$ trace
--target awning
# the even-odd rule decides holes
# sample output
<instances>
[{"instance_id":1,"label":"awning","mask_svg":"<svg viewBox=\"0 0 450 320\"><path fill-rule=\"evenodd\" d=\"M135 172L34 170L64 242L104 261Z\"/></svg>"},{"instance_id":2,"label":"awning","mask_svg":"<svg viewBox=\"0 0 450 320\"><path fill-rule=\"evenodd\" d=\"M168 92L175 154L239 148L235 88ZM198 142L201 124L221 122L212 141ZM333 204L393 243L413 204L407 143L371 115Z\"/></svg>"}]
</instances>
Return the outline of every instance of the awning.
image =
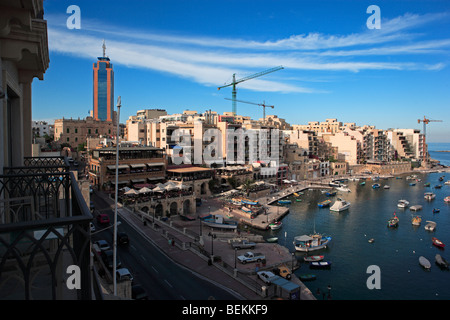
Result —
<instances>
[{"instance_id":1,"label":"awning","mask_svg":"<svg viewBox=\"0 0 450 320\"><path fill-rule=\"evenodd\" d=\"M119 181L118 183L119 185L122 184L127 184L130 182L127 180L123 181ZM115 184L115 181L111 181L112 184Z\"/></svg>"},{"instance_id":2,"label":"awning","mask_svg":"<svg viewBox=\"0 0 450 320\"><path fill-rule=\"evenodd\" d=\"M157 162L159 163L147 163L147 166L164 166L164 163L163 163Z\"/></svg>"},{"instance_id":3,"label":"awning","mask_svg":"<svg viewBox=\"0 0 450 320\"><path fill-rule=\"evenodd\" d=\"M119 164L118 169L128 169L129 167L129 165L120 165ZM114 170L116 169L116 166L114 165L109 165L108 164L107 169Z\"/></svg>"},{"instance_id":4,"label":"awning","mask_svg":"<svg viewBox=\"0 0 450 320\"><path fill-rule=\"evenodd\" d=\"M144 179L132 179L131 182L134 183L139 183L146 182L146 180Z\"/></svg>"},{"instance_id":5,"label":"awning","mask_svg":"<svg viewBox=\"0 0 450 320\"><path fill-rule=\"evenodd\" d=\"M147 165L143 164L131 164L129 165L133 168L143 168Z\"/></svg>"}]
</instances>

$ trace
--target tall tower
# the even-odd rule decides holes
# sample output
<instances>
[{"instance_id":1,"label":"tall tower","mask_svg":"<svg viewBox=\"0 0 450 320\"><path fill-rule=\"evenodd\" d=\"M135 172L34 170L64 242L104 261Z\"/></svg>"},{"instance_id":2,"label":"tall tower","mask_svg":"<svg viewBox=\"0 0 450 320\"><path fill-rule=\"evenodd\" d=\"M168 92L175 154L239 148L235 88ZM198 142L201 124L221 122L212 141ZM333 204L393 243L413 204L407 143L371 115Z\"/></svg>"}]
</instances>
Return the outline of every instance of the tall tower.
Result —
<instances>
[{"instance_id":1,"label":"tall tower","mask_svg":"<svg viewBox=\"0 0 450 320\"><path fill-rule=\"evenodd\" d=\"M113 66L106 54L106 47L104 39L103 41L103 56L98 58L97 62L93 64L93 119L101 121L114 121L114 77Z\"/></svg>"}]
</instances>

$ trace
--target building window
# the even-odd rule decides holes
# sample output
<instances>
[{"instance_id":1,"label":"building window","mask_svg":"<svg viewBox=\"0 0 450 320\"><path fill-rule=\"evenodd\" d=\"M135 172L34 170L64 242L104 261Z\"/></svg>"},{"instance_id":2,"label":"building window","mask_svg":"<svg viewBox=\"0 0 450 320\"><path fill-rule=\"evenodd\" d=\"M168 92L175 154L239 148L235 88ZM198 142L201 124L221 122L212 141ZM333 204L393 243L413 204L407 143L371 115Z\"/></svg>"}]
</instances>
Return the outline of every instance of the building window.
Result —
<instances>
[{"instance_id":1,"label":"building window","mask_svg":"<svg viewBox=\"0 0 450 320\"><path fill-rule=\"evenodd\" d=\"M78 133L78 129L76 127L75 129L75 133Z\"/></svg>"},{"instance_id":2,"label":"building window","mask_svg":"<svg viewBox=\"0 0 450 320\"><path fill-rule=\"evenodd\" d=\"M95 133L98 134L98 129L97 130L96 128Z\"/></svg>"},{"instance_id":3,"label":"building window","mask_svg":"<svg viewBox=\"0 0 450 320\"><path fill-rule=\"evenodd\" d=\"M91 134L91 129L88 129L88 134Z\"/></svg>"},{"instance_id":4,"label":"building window","mask_svg":"<svg viewBox=\"0 0 450 320\"><path fill-rule=\"evenodd\" d=\"M69 133L69 128L66 129L67 133Z\"/></svg>"},{"instance_id":5,"label":"building window","mask_svg":"<svg viewBox=\"0 0 450 320\"><path fill-rule=\"evenodd\" d=\"M68 138L67 136L67 142L71 141L70 140L69 136Z\"/></svg>"}]
</instances>

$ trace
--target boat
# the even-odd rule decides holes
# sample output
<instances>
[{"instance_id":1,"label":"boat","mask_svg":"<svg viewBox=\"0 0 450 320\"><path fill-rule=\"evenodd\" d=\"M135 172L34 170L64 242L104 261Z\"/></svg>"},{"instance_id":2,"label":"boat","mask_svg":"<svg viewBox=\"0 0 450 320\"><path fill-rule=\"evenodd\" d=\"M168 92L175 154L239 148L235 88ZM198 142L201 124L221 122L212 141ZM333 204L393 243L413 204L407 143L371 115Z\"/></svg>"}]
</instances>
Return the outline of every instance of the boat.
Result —
<instances>
[{"instance_id":1,"label":"boat","mask_svg":"<svg viewBox=\"0 0 450 320\"><path fill-rule=\"evenodd\" d=\"M439 189L442 188L442 185L439 184L434 186L435 189Z\"/></svg>"},{"instance_id":2,"label":"boat","mask_svg":"<svg viewBox=\"0 0 450 320\"><path fill-rule=\"evenodd\" d=\"M335 191L332 191L324 193L327 195L325 196L335 196L337 192Z\"/></svg>"},{"instance_id":3,"label":"boat","mask_svg":"<svg viewBox=\"0 0 450 320\"><path fill-rule=\"evenodd\" d=\"M297 197L301 195L295 192L292 194Z\"/></svg>"},{"instance_id":4,"label":"boat","mask_svg":"<svg viewBox=\"0 0 450 320\"><path fill-rule=\"evenodd\" d=\"M314 234L310 235L304 235L295 237L293 243L296 251L308 252L317 250L325 248L329 243L331 241L331 237L318 234Z\"/></svg>"},{"instance_id":5,"label":"boat","mask_svg":"<svg viewBox=\"0 0 450 320\"><path fill-rule=\"evenodd\" d=\"M324 255L315 255L311 256L306 256L304 257L304 261L307 262L322 261L324 259Z\"/></svg>"},{"instance_id":6,"label":"boat","mask_svg":"<svg viewBox=\"0 0 450 320\"><path fill-rule=\"evenodd\" d=\"M412 221L412 225L419 226L420 226L422 219L420 216L413 216Z\"/></svg>"},{"instance_id":7,"label":"boat","mask_svg":"<svg viewBox=\"0 0 450 320\"><path fill-rule=\"evenodd\" d=\"M440 254L436 254L435 259L436 264L440 267L444 269L448 269L449 268L449 264Z\"/></svg>"},{"instance_id":8,"label":"boat","mask_svg":"<svg viewBox=\"0 0 450 320\"><path fill-rule=\"evenodd\" d=\"M420 256L419 259L419 264L424 268L427 270L429 270L431 267L431 262L430 264L429 260L422 256Z\"/></svg>"},{"instance_id":9,"label":"boat","mask_svg":"<svg viewBox=\"0 0 450 320\"><path fill-rule=\"evenodd\" d=\"M433 200L436 196L434 193L430 192L426 192L425 194L424 192L424 198L429 201Z\"/></svg>"},{"instance_id":10,"label":"boat","mask_svg":"<svg viewBox=\"0 0 450 320\"><path fill-rule=\"evenodd\" d=\"M374 238L372 238L368 240L369 243L373 243L375 241Z\"/></svg>"},{"instance_id":11,"label":"boat","mask_svg":"<svg viewBox=\"0 0 450 320\"><path fill-rule=\"evenodd\" d=\"M272 237L265 240L270 243L274 243L278 241L278 237Z\"/></svg>"},{"instance_id":12,"label":"boat","mask_svg":"<svg viewBox=\"0 0 450 320\"><path fill-rule=\"evenodd\" d=\"M450 203L450 196L448 196L444 198L444 202L449 203Z\"/></svg>"},{"instance_id":13,"label":"boat","mask_svg":"<svg viewBox=\"0 0 450 320\"><path fill-rule=\"evenodd\" d=\"M316 275L312 274L301 274L303 275L299 275L300 280L303 281L312 281L316 279Z\"/></svg>"},{"instance_id":14,"label":"boat","mask_svg":"<svg viewBox=\"0 0 450 320\"><path fill-rule=\"evenodd\" d=\"M445 185L450 185L450 180L446 180L448 181L444 182Z\"/></svg>"},{"instance_id":15,"label":"boat","mask_svg":"<svg viewBox=\"0 0 450 320\"><path fill-rule=\"evenodd\" d=\"M404 208L408 207L409 203L407 200L401 199L403 200L399 200L397 206L397 207L402 208Z\"/></svg>"},{"instance_id":16,"label":"boat","mask_svg":"<svg viewBox=\"0 0 450 320\"><path fill-rule=\"evenodd\" d=\"M420 205L413 205L415 206L411 206L410 209L412 211L418 211L422 210L422 206Z\"/></svg>"},{"instance_id":17,"label":"boat","mask_svg":"<svg viewBox=\"0 0 450 320\"><path fill-rule=\"evenodd\" d=\"M375 189L380 188L380 184L378 183L374 183L376 184L372 184L372 188Z\"/></svg>"},{"instance_id":18,"label":"boat","mask_svg":"<svg viewBox=\"0 0 450 320\"><path fill-rule=\"evenodd\" d=\"M438 208L433 208L433 213L439 213L440 211L440 209Z\"/></svg>"},{"instance_id":19,"label":"boat","mask_svg":"<svg viewBox=\"0 0 450 320\"><path fill-rule=\"evenodd\" d=\"M340 187L341 185L341 183L339 182L333 181L329 183L329 186L334 187Z\"/></svg>"},{"instance_id":20,"label":"boat","mask_svg":"<svg viewBox=\"0 0 450 320\"><path fill-rule=\"evenodd\" d=\"M430 187L430 182L428 182L424 184L424 187Z\"/></svg>"},{"instance_id":21,"label":"boat","mask_svg":"<svg viewBox=\"0 0 450 320\"><path fill-rule=\"evenodd\" d=\"M336 187L336 190L343 192L351 192L351 191L347 186L343 185L342 186Z\"/></svg>"},{"instance_id":22,"label":"boat","mask_svg":"<svg viewBox=\"0 0 450 320\"><path fill-rule=\"evenodd\" d=\"M274 222L269 224L269 228L272 230L276 230L280 228L281 228L282 224L282 222L280 221L276 221L278 222Z\"/></svg>"},{"instance_id":23,"label":"boat","mask_svg":"<svg viewBox=\"0 0 450 320\"><path fill-rule=\"evenodd\" d=\"M213 228L230 229L236 229L238 225L237 221L224 219L225 218L221 215L213 215L212 218L207 218L202 220L204 224Z\"/></svg>"},{"instance_id":24,"label":"boat","mask_svg":"<svg viewBox=\"0 0 450 320\"><path fill-rule=\"evenodd\" d=\"M428 223L425 226L425 230L430 231L434 231L436 227L436 222L430 221L425 221Z\"/></svg>"},{"instance_id":25,"label":"boat","mask_svg":"<svg viewBox=\"0 0 450 320\"><path fill-rule=\"evenodd\" d=\"M395 215L395 214L394 212L394 216L388 220L388 227L398 227L399 218Z\"/></svg>"},{"instance_id":26,"label":"boat","mask_svg":"<svg viewBox=\"0 0 450 320\"><path fill-rule=\"evenodd\" d=\"M241 210L247 213L251 213L252 211L252 210L244 206L243 207L242 205Z\"/></svg>"},{"instance_id":27,"label":"boat","mask_svg":"<svg viewBox=\"0 0 450 320\"><path fill-rule=\"evenodd\" d=\"M258 201L254 201L247 199L241 199L241 203L249 205L258 205Z\"/></svg>"},{"instance_id":28,"label":"boat","mask_svg":"<svg viewBox=\"0 0 450 320\"><path fill-rule=\"evenodd\" d=\"M278 200L278 204L291 204L291 200Z\"/></svg>"},{"instance_id":29,"label":"boat","mask_svg":"<svg viewBox=\"0 0 450 320\"><path fill-rule=\"evenodd\" d=\"M330 211L334 211L338 212L343 211L349 208L351 203L345 200L338 198L334 204L330 207Z\"/></svg>"},{"instance_id":30,"label":"boat","mask_svg":"<svg viewBox=\"0 0 450 320\"><path fill-rule=\"evenodd\" d=\"M386 189L390 189L390 186L388 185L384 185L383 188Z\"/></svg>"},{"instance_id":31,"label":"boat","mask_svg":"<svg viewBox=\"0 0 450 320\"><path fill-rule=\"evenodd\" d=\"M442 181L444 180L444 176L440 176L442 177L438 177L440 178L437 180Z\"/></svg>"},{"instance_id":32,"label":"boat","mask_svg":"<svg viewBox=\"0 0 450 320\"><path fill-rule=\"evenodd\" d=\"M329 261L313 261L315 262L310 262L310 268L327 268L331 267L331 262Z\"/></svg>"},{"instance_id":33,"label":"boat","mask_svg":"<svg viewBox=\"0 0 450 320\"><path fill-rule=\"evenodd\" d=\"M301 202L303 200L300 199L296 199L296 202Z\"/></svg>"},{"instance_id":34,"label":"boat","mask_svg":"<svg viewBox=\"0 0 450 320\"><path fill-rule=\"evenodd\" d=\"M363 186L367 183L364 181L360 183L358 184L362 186Z\"/></svg>"},{"instance_id":35,"label":"boat","mask_svg":"<svg viewBox=\"0 0 450 320\"><path fill-rule=\"evenodd\" d=\"M437 246L435 247L444 248L445 246L445 244L441 241L435 237L432 237L432 241L433 245Z\"/></svg>"},{"instance_id":36,"label":"boat","mask_svg":"<svg viewBox=\"0 0 450 320\"><path fill-rule=\"evenodd\" d=\"M415 186L417 184L413 182L412 182L408 184L411 186Z\"/></svg>"},{"instance_id":37,"label":"boat","mask_svg":"<svg viewBox=\"0 0 450 320\"><path fill-rule=\"evenodd\" d=\"M331 202L332 201L328 199L324 201L318 203L318 207L322 208L325 207L329 206Z\"/></svg>"}]
</instances>

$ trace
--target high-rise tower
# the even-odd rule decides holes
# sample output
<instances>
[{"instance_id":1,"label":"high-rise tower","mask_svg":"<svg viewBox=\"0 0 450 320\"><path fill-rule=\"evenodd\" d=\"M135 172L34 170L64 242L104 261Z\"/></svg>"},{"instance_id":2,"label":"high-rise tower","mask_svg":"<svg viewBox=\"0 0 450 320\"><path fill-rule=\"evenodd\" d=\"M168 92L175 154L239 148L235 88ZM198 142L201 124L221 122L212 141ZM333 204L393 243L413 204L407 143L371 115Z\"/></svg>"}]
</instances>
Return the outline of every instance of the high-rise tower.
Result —
<instances>
[{"instance_id":1,"label":"high-rise tower","mask_svg":"<svg viewBox=\"0 0 450 320\"><path fill-rule=\"evenodd\" d=\"M114 121L114 77L113 66L109 58L105 54L106 48L105 41L103 41L103 56L98 58L97 62L93 64L93 119L101 121Z\"/></svg>"}]
</instances>

